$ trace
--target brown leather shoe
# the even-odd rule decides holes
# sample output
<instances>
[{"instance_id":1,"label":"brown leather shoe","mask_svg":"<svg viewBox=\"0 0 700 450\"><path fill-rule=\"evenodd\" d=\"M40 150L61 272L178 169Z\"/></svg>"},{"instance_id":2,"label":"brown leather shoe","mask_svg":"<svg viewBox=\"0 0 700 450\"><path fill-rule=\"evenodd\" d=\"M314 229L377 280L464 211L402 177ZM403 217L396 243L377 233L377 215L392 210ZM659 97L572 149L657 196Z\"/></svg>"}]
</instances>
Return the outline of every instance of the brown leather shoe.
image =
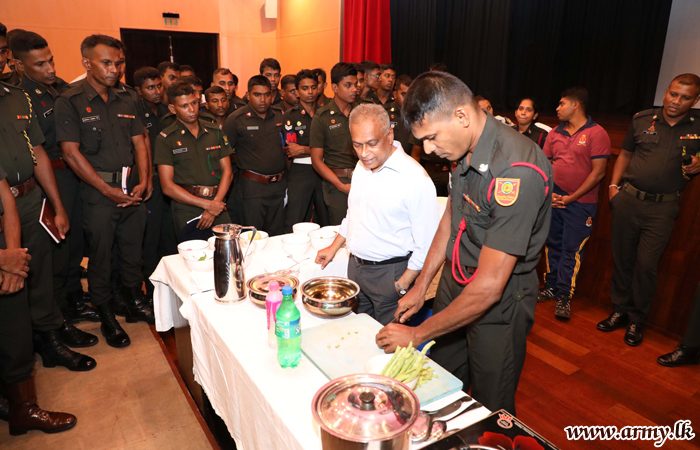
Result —
<instances>
[{"instance_id":1,"label":"brown leather shoe","mask_svg":"<svg viewBox=\"0 0 700 450\"><path fill-rule=\"evenodd\" d=\"M34 382L33 378L19 383L7 386L7 391L10 404L9 431L10 435L14 436L26 434L29 430L38 430L48 433L56 433L68 430L74 427L77 423L77 419L73 414L46 411L42 409L37 405L37 401Z\"/></svg>"}]
</instances>

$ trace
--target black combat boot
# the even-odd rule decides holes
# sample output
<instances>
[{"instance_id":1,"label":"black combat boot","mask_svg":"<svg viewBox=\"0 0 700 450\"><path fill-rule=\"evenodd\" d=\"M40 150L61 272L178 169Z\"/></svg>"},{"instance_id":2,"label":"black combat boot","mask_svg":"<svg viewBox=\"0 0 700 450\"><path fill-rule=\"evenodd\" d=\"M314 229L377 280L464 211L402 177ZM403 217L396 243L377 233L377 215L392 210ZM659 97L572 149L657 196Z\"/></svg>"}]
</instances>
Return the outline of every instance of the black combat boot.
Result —
<instances>
[{"instance_id":1,"label":"black combat boot","mask_svg":"<svg viewBox=\"0 0 700 450\"><path fill-rule=\"evenodd\" d=\"M60 336L59 329L43 332L37 330L34 334L34 339L35 351L41 355L43 366L49 368L60 366L65 367L72 371L88 371L96 368L96 361L90 357L73 351L66 346Z\"/></svg>"},{"instance_id":2,"label":"black combat boot","mask_svg":"<svg viewBox=\"0 0 700 450\"><path fill-rule=\"evenodd\" d=\"M122 286L121 292L125 302L127 311L126 320L129 323L134 323L138 321L142 321L155 326L155 319L153 309L140 287L130 287Z\"/></svg>"}]
</instances>

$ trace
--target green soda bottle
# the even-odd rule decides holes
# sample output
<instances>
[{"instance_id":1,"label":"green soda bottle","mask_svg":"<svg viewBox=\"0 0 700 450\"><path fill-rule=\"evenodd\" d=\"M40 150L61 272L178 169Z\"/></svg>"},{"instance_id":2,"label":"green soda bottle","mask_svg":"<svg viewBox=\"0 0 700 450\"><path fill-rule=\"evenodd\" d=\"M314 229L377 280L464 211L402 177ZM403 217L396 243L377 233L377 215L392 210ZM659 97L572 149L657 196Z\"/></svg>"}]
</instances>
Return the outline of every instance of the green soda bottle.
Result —
<instances>
[{"instance_id":1,"label":"green soda bottle","mask_svg":"<svg viewBox=\"0 0 700 450\"><path fill-rule=\"evenodd\" d=\"M278 361L283 369L289 367L293 368L297 366L301 359L301 338L300 313L293 300L293 290L291 286L284 286L282 290L282 301L276 314L275 327L275 333L277 337L278 349L277 357Z\"/></svg>"}]
</instances>

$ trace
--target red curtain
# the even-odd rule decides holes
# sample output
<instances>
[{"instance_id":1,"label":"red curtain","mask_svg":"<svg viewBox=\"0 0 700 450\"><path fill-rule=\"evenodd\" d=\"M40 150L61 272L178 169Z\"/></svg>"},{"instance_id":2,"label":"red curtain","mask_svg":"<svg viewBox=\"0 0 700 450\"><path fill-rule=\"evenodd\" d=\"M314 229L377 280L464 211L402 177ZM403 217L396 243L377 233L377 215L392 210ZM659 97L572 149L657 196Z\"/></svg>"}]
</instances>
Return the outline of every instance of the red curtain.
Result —
<instances>
[{"instance_id":1,"label":"red curtain","mask_svg":"<svg viewBox=\"0 0 700 450\"><path fill-rule=\"evenodd\" d=\"M390 0L344 0L343 41L343 60L347 62L360 62L364 60L371 60L380 64L391 62L391 35Z\"/></svg>"}]
</instances>

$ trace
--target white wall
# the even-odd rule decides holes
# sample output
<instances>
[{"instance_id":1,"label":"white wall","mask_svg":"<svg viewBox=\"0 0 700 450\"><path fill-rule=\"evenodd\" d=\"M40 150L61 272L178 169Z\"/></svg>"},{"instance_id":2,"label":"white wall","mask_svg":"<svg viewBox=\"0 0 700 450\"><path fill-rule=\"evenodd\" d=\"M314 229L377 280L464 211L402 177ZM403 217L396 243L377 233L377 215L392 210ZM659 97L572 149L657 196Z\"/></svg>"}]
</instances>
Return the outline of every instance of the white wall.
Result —
<instances>
[{"instance_id":1,"label":"white wall","mask_svg":"<svg viewBox=\"0 0 700 450\"><path fill-rule=\"evenodd\" d=\"M700 0L673 0L661 67L659 75L654 103L655 106L662 106L664 93L670 82L675 76L685 73L692 73L700 75ZM700 109L700 102L696 107Z\"/></svg>"}]
</instances>

